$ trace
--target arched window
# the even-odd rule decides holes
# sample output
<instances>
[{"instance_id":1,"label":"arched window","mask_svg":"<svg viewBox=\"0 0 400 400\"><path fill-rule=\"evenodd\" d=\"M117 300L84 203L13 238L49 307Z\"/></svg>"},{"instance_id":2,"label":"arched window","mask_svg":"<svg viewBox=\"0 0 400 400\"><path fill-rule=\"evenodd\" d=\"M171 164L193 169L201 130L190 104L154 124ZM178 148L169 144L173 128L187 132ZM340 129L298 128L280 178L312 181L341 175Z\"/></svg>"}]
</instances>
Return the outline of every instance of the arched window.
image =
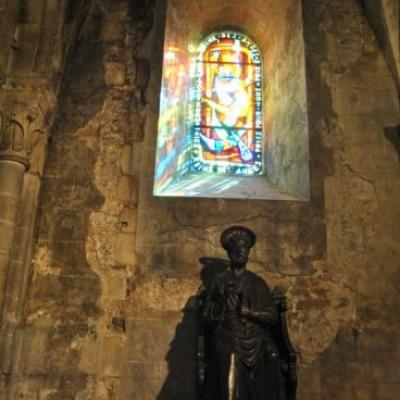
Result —
<instances>
[{"instance_id":1,"label":"arched window","mask_svg":"<svg viewBox=\"0 0 400 400\"><path fill-rule=\"evenodd\" d=\"M229 31L210 34L201 43L191 65L192 69L193 83L192 96L193 107L189 117L193 122L192 128L193 138L190 164L192 173L210 173L243 176L261 175L263 171L262 146L263 135L262 130L262 69L260 52L256 44L245 35Z\"/></svg>"},{"instance_id":2,"label":"arched window","mask_svg":"<svg viewBox=\"0 0 400 400\"><path fill-rule=\"evenodd\" d=\"M257 199L280 200L308 200L310 195L309 174L309 143L304 53L301 12L297 12L298 23L289 26L294 35L287 36L286 29L289 25L275 24L273 28L266 24L262 30L257 27L258 13L251 14L251 23L239 14L224 15L225 8L218 9L219 20L231 26L238 26L237 30L216 30L196 43L198 32L211 26L205 14L199 20L197 13L205 10L197 8L196 0L185 0L185 2L169 2L164 41L164 50L153 194L161 196ZM266 6L265 15L275 15L276 10ZM191 12L187 12L186 4L194 6ZM251 39L253 35L258 39L258 45ZM270 19L279 22L280 15ZM237 23L236 18L243 19L243 24ZM147 150L152 152L154 147L152 143ZM242 33L242 29L250 32L248 36ZM285 3L281 6L285 9L290 5Z\"/></svg>"},{"instance_id":3,"label":"arched window","mask_svg":"<svg viewBox=\"0 0 400 400\"><path fill-rule=\"evenodd\" d=\"M226 190L238 185L238 178L255 177L264 174L263 157L263 98L262 65L261 56L258 46L246 35L231 31L222 31L208 35L196 46L184 49L174 42L165 43L163 67L163 79L161 91L154 190L154 195L163 196L216 197L223 196Z\"/></svg>"}]
</instances>

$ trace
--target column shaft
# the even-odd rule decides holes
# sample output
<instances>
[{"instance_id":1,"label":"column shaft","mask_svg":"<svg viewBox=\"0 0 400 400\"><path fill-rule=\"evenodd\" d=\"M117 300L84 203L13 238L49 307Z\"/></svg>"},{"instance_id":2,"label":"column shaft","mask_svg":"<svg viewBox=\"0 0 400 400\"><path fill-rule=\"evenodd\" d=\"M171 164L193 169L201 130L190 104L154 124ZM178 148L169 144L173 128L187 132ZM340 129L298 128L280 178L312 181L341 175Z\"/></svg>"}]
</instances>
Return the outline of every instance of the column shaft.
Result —
<instances>
[{"instance_id":1,"label":"column shaft","mask_svg":"<svg viewBox=\"0 0 400 400\"><path fill-rule=\"evenodd\" d=\"M8 278L10 274L10 269L13 248L16 228L17 223L18 209L24 178L26 167L21 163L4 159L0 159L0 313L2 325L0 331L0 350L4 347L2 341L5 340L4 331L7 325L3 320L4 302ZM0 362L1 372L6 375L10 372L8 363L4 363L4 354L0 354Z\"/></svg>"}]
</instances>

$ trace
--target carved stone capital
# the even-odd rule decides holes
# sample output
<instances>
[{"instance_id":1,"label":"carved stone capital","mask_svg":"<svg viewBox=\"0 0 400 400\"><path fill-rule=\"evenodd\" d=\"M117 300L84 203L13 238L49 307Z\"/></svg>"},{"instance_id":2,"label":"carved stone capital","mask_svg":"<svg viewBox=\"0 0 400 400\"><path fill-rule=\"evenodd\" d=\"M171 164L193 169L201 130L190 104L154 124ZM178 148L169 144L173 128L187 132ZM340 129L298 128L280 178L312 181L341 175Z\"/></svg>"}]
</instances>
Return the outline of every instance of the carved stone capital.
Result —
<instances>
[{"instance_id":1,"label":"carved stone capital","mask_svg":"<svg viewBox=\"0 0 400 400\"><path fill-rule=\"evenodd\" d=\"M30 157L35 146L41 138L45 137L46 129L42 119L41 114L37 107L21 109L0 109L0 160L9 160L19 162L25 166L27 171L30 166Z\"/></svg>"}]
</instances>

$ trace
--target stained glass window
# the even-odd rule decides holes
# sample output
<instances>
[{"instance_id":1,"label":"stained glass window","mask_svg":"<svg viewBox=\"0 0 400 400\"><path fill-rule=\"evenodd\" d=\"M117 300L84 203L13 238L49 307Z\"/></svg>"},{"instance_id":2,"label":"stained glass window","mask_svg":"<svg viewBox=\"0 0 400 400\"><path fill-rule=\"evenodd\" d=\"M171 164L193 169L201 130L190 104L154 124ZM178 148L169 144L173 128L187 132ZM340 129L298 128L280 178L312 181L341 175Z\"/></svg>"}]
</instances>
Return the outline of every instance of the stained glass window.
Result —
<instances>
[{"instance_id":1,"label":"stained glass window","mask_svg":"<svg viewBox=\"0 0 400 400\"><path fill-rule=\"evenodd\" d=\"M194 123L192 127L193 133L190 168L193 173L212 173L241 176L250 176L263 174L262 149L262 69L260 52L256 44L243 34L232 32L218 32L210 35L203 40L191 65L191 74L194 83L191 92L192 107L189 115Z\"/></svg>"},{"instance_id":2,"label":"stained glass window","mask_svg":"<svg viewBox=\"0 0 400 400\"><path fill-rule=\"evenodd\" d=\"M198 44L193 44L186 48L182 46L179 37L171 36L165 41L163 67L163 77L161 90L154 186L154 194L158 196L215 196L237 185L242 178L248 181L247 177L263 175L263 143L262 124L263 120L262 75L261 54L256 44L245 35L229 31L210 34Z\"/></svg>"}]
</instances>

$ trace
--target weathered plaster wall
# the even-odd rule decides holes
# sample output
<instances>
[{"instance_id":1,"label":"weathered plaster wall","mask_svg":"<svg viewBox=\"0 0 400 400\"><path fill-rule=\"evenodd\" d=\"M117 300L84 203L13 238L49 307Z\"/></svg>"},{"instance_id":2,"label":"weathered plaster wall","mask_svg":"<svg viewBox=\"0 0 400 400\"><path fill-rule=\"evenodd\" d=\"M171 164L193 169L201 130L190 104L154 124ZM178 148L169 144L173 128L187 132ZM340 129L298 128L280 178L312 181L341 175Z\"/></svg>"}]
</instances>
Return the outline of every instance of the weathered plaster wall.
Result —
<instances>
[{"instance_id":1,"label":"weathered plaster wall","mask_svg":"<svg viewBox=\"0 0 400 400\"><path fill-rule=\"evenodd\" d=\"M328 259L346 274L354 303L354 313L352 322L342 326L332 344L303 373L304 384L302 392L306 398L375 399L397 399L400 388L398 374L394 373L400 361L398 328L400 320L396 311L399 301L399 284L398 265L399 243L394 238L399 231L399 163L395 148L383 137L385 127L397 125L400 117L398 95L393 77L365 18L357 4L353 2L317 2L313 14L311 6L306 8L307 25L318 29L321 35L312 35L312 28L308 33L310 71L315 71L320 77L324 88L330 92L331 110L319 123L324 146L332 151L333 165L325 179L325 207L327 226ZM311 109L319 108L318 103L313 103ZM329 97L321 97L319 101L326 101ZM310 81L317 82L316 77Z\"/></svg>"},{"instance_id":2,"label":"weathered plaster wall","mask_svg":"<svg viewBox=\"0 0 400 400\"><path fill-rule=\"evenodd\" d=\"M363 6L371 26L375 33L378 41L384 54L389 67L399 88L400 88L400 33L400 3L396 0L359 0Z\"/></svg>"},{"instance_id":3,"label":"weathered plaster wall","mask_svg":"<svg viewBox=\"0 0 400 400\"><path fill-rule=\"evenodd\" d=\"M68 69L60 102L60 106L43 181L40 206L36 248L33 260L33 276L26 311L25 329L17 365L12 398L40 399L47 398L72 399L77 398L110 399L118 390L118 377L123 371L118 368L122 346L125 341L124 308L127 273L131 273L133 264L134 224L132 217L136 199L133 179L130 173L130 161L133 119L135 115L135 105L140 102L141 90L134 91L135 83L140 75L133 59L135 46L132 17L129 5L125 2L118 4L105 2L94 7L81 30L77 46Z\"/></svg>"},{"instance_id":4,"label":"weathered plaster wall","mask_svg":"<svg viewBox=\"0 0 400 400\"><path fill-rule=\"evenodd\" d=\"M259 240L251 256L250 267L268 280L270 286L282 285L288 293L290 331L301 358L299 400L397 400L400 386L396 365L400 364L399 305L400 277L398 270L400 209L400 157L384 135L384 128L400 123L397 87L357 0L304 0L304 22L306 42L312 197L311 203L152 198L151 194L161 70L164 11L161 0L154 9L153 2L121 2L99 2L84 26L68 70L59 109L59 115L45 170L31 286L24 324L19 329L24 342L19 355L14 399L185 400L193 398L194 374L193 296L199 284L199 256L223 256L217 241L223 228L240 222L256 230Z\"/></svg>"},{"instance_id":5,"label":"weathered plaster wall","mask_svg":"<svg viewBox=\"0 0 400 400\"><path fill-rule=\"evenodd\" d=\"M62 72L68 55L75 42L76 31L87 11L88 2L63 0L39 0L34 2L24 1L2 0L0 4L0 168L2 175L0 179L0 226L0 400L8 399L13 385L14 370L20 347L19 327L21 322L29 283L32 260L34 229L37 212L38 200L48 140L52 123L61 81Z\"/></svg>"}]
</instances>

